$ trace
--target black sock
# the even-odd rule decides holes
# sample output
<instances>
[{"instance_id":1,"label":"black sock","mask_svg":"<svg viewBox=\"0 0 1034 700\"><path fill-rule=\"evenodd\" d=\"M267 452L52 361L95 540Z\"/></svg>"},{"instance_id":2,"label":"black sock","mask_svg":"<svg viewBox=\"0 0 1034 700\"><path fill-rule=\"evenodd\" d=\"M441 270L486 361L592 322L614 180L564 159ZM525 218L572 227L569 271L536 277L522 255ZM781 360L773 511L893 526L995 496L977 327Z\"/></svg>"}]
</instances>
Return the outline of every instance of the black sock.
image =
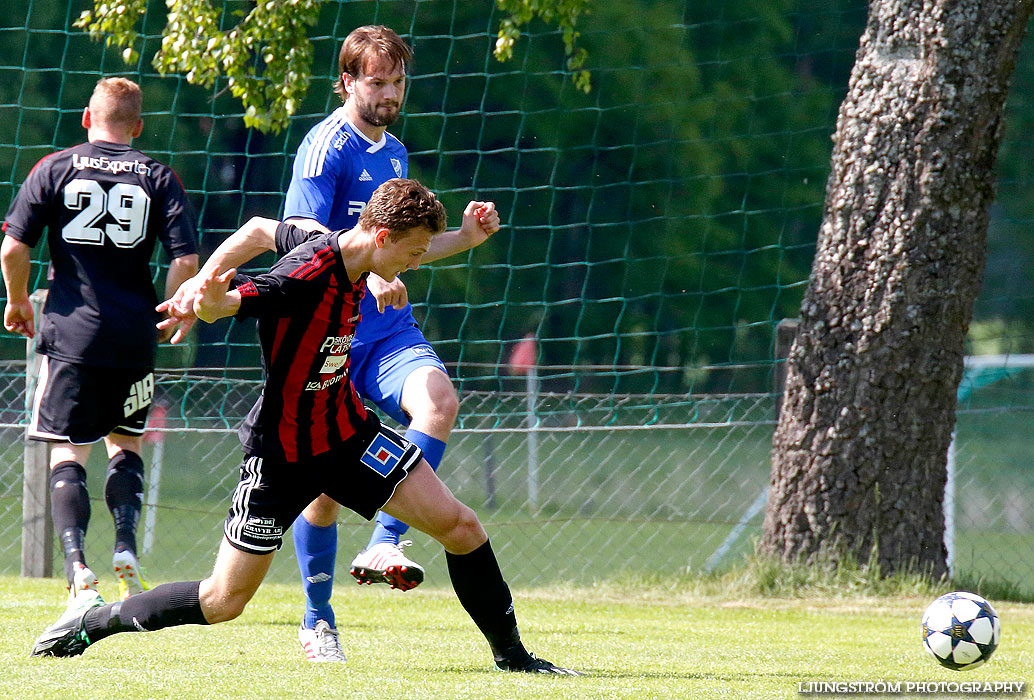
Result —
<instances>
[{"instance_id":1,"label":"black sock","mask_svg":"<svg viewBox=\"0 0 1034 700\"><path fill-rule=\"evenodd\" d=\"M527 656L527 652L521 643L511 594L501 572L490 543L486 541L483 545L465 555L446 554L449 573L459 601L488 641L496 659Z\"/></svg>"},{"instance_id":2,"label":"black sock","mask_svg":"<svg viewBox=\"0 0 1034 700\"><path fill-rule=\"evenodd\" d=\"M84 630L91 643L117 633L139 631L153 631L169 627L190 624L207 625L199 600L200 581L163 584L133 596L123 601L94 608L88 611L84 619Z\"/></svg>"},{"instance_id":3,"label":"black sock","mask_svg":"<svg viewBox=\"0 0 1034 700\"><path fill-rule=\"evenodd\" d=\"M115 551L126 549L136 554L136 533L142 506L144 481L143 476L144 472L143 463L139 455L130 451L121 451L109 460L105 484L105 500L114 520L115 532Z\"/></svg>"},{"instance_id":4,"label":"black sock","mask_svg":"<svg viewBox=\"0 0 1034 700\"><path fill-rule=\"evenodd\" d=\"M51 513L54 529L60 538L65 560L66 581L72 586L75 562L85 565L84 540L91 512L91 508L86 485L86 474L84 468L76 462L66 461L58 464L51 469L49 483L51 498Z\"/></svg>"}]
</instances>

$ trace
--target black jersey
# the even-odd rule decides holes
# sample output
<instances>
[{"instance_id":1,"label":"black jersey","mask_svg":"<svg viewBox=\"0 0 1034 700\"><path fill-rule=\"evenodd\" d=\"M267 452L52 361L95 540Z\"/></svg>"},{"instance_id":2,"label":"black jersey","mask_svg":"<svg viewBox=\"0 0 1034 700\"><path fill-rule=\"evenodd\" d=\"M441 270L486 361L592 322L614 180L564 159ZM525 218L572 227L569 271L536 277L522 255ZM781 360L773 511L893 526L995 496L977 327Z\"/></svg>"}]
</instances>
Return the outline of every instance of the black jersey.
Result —
<instances>
[{"instance_id":1,"label":"black jersey","mask_svg":"<svg viewBox=\"0 0 1034 700\"><path fill-rule=\"evenodd\" d=\"M339 232L312 234L289 224L279 224L276 234L277 253L283 255L267 273L253 276L239 275L232 281L241 296L240 317L257 316L265 380L262 393L238 433L247 453L295 462L336 449L360 430L367 421L366 411L349 377L350 346L360 319L359 304L365 292L365 275L353 285L343 264L338 241Z\"/></svg>"},{"instance_id":2,"label":"black jersey","mask_svg":"<svg viewBox=\"0 0 1034 700\"><path fill-rule=\"evenodd\" d=\"M149 264L156 241L160 241L171 259L197 252L196 226L182 185L171 169L126 145L94 141L55 153L37 163L14 198L3 224L3 232L34 248L47 229L52 278L36 344L41 353L67 362L108 367L154 367L157 339L157 298Z\"/></svg>"}]
</instances>

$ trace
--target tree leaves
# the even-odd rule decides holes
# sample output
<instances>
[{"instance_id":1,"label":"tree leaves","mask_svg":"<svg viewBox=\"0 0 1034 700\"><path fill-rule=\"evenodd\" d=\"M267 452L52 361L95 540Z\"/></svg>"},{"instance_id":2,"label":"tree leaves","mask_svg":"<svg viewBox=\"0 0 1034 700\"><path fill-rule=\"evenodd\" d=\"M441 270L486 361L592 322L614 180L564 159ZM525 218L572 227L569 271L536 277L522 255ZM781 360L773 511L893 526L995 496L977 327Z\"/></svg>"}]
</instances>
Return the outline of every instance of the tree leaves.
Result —
<instances>
[{"instance_id":1,"label":"tree leaves","mask_svg":"<svg viewBox=\"0 0 1034 700\"><path fill-rule=\"evenodd\" d=\"M189 83L210 87L219 77L225 77L231 94L240 99L245 109L245 125L264 131L278 132L286 125L307 91L311 72L312 50L306 31L317 22L320 6L319 0L268 0L258 3L238 24L227 30L220 30L221 10L215 9L209 0L167 0L168 22L163 32L161 47L151 62L160 73L184 73ZM122 57L129 64L139 57L134 45L138 37L135 27L146 7L146 0L121 0L114 2L96 0L93 11L85 10L75 24L96 37L106 35L105 44L122 48Z\"/></svg>"},{"instance_id":2,"label":"tree leaves","mask_svg":"<svg viewBox=\"0 0 1034 700\"><path fill-rule=\"evenodd\" d=\"M305 32L318 21L320 0L267 0L260 2L237 24L228 30L220 29L224 10L215 8L210 0L166 0L168 19L159 50L151 61L160 74L184 73L189 83L210 87L219 77L226 77L228 90L243 103L245 125L267 132L280 132L305 97L311 75L312 47ZM578 17L586 11L589 0L496 0L498 7L510 15L501 21L494 54L501 63L511 58L522 27L537 17L561 28L568 68L576 88L588 93L591 86L589 71L583 68L588 53L577 45L579 34L575 28ZM96 38L104 37L106 45L121 48L121 56L127 64L139 60L137 24L146 11L147 0L94 0L94 9L83 11L75 24Z\"/></svg>"},{"instance_id":3,"label":"tree leaves","mask_svg":"<svg viewBox=\"0 0 1034 700\"><path fill-rule=\"evenodd\" d=\"M583 68L587 55L586 49L577 46L579 33L575 28L579 16L585 13L589 0L496 0L497 7L510 15L501 21L494 52L496 59L503 63L512 57L514 44L521 36L520 28L537 17L548 23L556 23L561 30L567 58L567 67L572 73L572 80L576 87L583 92L588 93L592 87L589 71Z\"/></svg>"}]
</instances>

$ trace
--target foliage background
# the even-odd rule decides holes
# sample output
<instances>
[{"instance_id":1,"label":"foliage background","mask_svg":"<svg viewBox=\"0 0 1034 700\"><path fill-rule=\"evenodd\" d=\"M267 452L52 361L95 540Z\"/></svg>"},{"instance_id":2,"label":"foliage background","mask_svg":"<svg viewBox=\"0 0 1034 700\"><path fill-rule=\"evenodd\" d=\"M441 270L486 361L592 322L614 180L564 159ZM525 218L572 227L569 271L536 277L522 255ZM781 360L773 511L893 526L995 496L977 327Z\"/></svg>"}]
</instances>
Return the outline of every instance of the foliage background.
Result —
<instances>
[{"instance_id":1,"label":"foliage background","mask_svg":"<svg viewBox=\"0 0 1034 700\"><path fill-rule=\"evenodd\" d=\"M530 332L540 337L542 365L596 366L601 372L556 372L555 384L608 391L754 391L768 389L774 323L795 314L815 245L835 117L867 10L859 0L781 0L683 3L673 0L593 3L581 20L580 45L588 50L594 90L584 95L568 79L560 33L537 21L529 26L505 64L490 55L502 14L491 4L447 1L325 2L310 35L314 78L296 115L280 135L266 135L244 127L241 106L219 81L209 89L189 85L182 75L159 76L150 64L165 21L164 2L148 2L134 65L71 25L88 3L15 0L0 27L0 207L5 208L32 165L46 154L84 139L78 116L97 78L121 73L139 80L145 88L146 131L134 145L174 166L199 212L206 251L250 215L278 216L295 148L307 129L338 104L330 89L340 39L359 23L388 23L413 43L417 54L404 118L391 130L410 147L412 173L442 194L455 222L468 197L492 198L499 204L507 230L481 249L407 278L426 330L446 359L469 377L493 372L479 364L504 362L511 342ZM974 344L979 352L1030 350L1030 264L1034 246L1024 234L1032 214L1029 196L1032 64L1029 47L1020 57L999 167L1002 178L989 236L988 283L976 309ZM253 364L252 329L227 325L202 330L194 358L168 352L167 363L212 366ZM227 30L251 4L231 0L221 21ZM0 349L8 358L21 356L21 343L6 335ZM611 366L640 367L639 371L604 371Z\"/></svg>"},{"instance_id":2,"label":"foliage background","mask_svg":"<svg viewBox=\"0 0 1034 700\"><path fill-rule=\"evenodd\" d=\"M11 0L0 20L0 212L40 157L83 140L80 113L98 77L127 74L145 87L145 132L135 144L177 170L200 217L206 253L250 215L278 216L295 148L307 130L338 104L330 89L341 39L358 24L388 23L414 43L417 55L404 116L392 129L411 149L411 172L441 194L456 224L468 198L490 198L499 203L506 229L481 248L406 276L424 330L457 378L463 406L447 479L468 503L494 502L491 526L511 540L510 560L520 560L554 540L557 561L541 567L553 579L613 572L613 561L702 566L766 486L773 405L773 334L779 319L796 315L812 257L829 167L830 137L867 11L860 0L598 1L579 25L594 89L584 94L571 82L559 32L533 22L505 64L491 57L501 13L491 4L447 0L324 1L311 37L314 77L297 114L282 133L269 135L245 128L240 104L219 81L209 89L189 85L182 75L159 76L147 59L159 45L166 6L148 1L135 65L72 27L86 1ZM169 372L159 388L171 403L169 464L159 517L186 519L192 527L158 529L184 541L178 555L203 569L210 560L199 530L216 539L240 453L232 430L254 396L258 355L253 325L227 321L201 328L189 347L162 347L162 365L191 372ZM1029 593L1032 534L1029 416L1034 407L1034 371L989 386L981 376L971 382L959 417L959 566L975 577L989 572ZM971 353L1031 352L1031 127L1034 120L1034 46L1028 41L1019 59L998 169L1001 177L990 228L988 269L970 337ZM24 423L23 340L0 336L0 415L5 421L0 457L0 532L8 533L0 571L15 571L21 512L21 427ZM542 502L524 496L529 447L523 377L508 377L504 367L513 344L528 332L539 336L542 388L536 419L550 434L541 438ZM40 248L34 284L45 287L47 251ZM755 530L747 527L730 553L743 555ZM107 548L103 518L95 518L96 548ZM228 23L251 4L230 0ZM355 524L349 548L365 538L365 524ZM283 556L282 581L297 575ZM182 575L186 565L177 560L168 575ZM183 428L223 431L202 437ZM496 463L494 488L486 475Z\"/></svg>"},{"instance_id":3,"label":"foliage background","mask_svg":"<svg viewBox=\"0 0 1034 700\"><path fill-rule=\"evenodd\" d=\"M140 80L145 90L146 130L134 145L171 165L183 180L199 213L207 251L250 215L278 216L294 150L307 129L338 103L330 90L340 39L359 23L387 23L413 42L417 53L404 117L392 130L411 150L411 173L442 194L456 224L463 205L471 197L495 199L508 229L478 250L407 278L427 334L461 376L492 374L480 365L504 362L511 342L530 332L541 338L541 364L599 368L599 372L560 371L546 380L565 387L598 391L766 391L774 322L795 313L813 249L829 156L829 137L864 16L864 3L773 0L761 3L598 2L582 17L580 44L588 50L594 90L585 95L568 78L559 32L535 22L516 44L512 60L499 64L490 54L501 15L491 2L325 2L311 34L315 76L296 116L280 135L268 135L244 128L240 106L218 81L210 90L189 85L182 76L159 77L149 63L164 25L164 3L148 3L135 66L70 26L86 3L17 2L8 26L0 28L0 207L6 204L38 157L83 140L78 117L97 77L121 73ZM253 365L253 329L226 324L201 330L193 362L202 366ZM225 28L248 3L228 2ZM2 346L9 356L20 356L20 344L10 339ZM680 371L700 367L726 369L702 373ZM169 352L169 363L185 361Z\"/></svg>"}]
</instances>

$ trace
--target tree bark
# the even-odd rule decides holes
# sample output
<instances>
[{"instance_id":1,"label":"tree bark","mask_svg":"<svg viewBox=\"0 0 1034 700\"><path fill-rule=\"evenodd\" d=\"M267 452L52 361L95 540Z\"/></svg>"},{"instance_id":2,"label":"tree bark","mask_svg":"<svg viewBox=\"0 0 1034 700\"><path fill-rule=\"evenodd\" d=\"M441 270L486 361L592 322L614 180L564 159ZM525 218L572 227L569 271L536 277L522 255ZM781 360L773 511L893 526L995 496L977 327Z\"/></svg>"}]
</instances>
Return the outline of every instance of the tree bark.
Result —
<instances>
[{"instance_id":1,"label":"tree bark","mask_svg":"<svg viewBox=\"0 0 1034 700\"><path fill-rule=\"evenodd\" d=\"M999 0L873 0L844 103L840 109L816 259L801 308L801 321L787 364L785 396L773 444L771 481L761 551L790 561L849 556L864 564L874 555L884 574L908 569L940 576L946 572L943 503L947 453L955 418L956 394L963 368L964 341L985 263L988 213L993 196L993 166L999 147L1005 99L1020 44L1034 3Z\"/></svg>"}]
</instances>

